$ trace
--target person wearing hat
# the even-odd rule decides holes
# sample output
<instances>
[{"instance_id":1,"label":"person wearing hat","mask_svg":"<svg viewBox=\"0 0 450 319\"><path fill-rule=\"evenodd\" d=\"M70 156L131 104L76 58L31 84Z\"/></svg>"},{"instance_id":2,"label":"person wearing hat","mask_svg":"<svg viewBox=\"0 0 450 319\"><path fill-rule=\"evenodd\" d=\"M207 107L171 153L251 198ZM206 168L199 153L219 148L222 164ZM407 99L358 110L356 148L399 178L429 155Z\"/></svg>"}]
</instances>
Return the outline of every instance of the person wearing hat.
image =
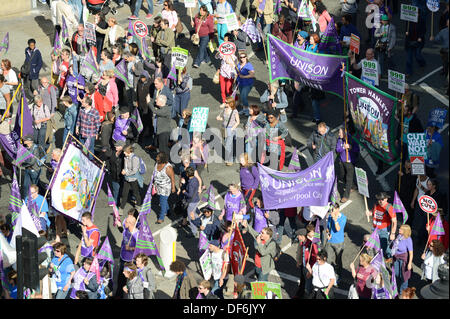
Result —
<instances>
[{"instance_id":1,"label":"person wearing hat","mask_svg":"<svg viewBox=\"0 0 450 319\"><path fill-rule=\"evenodd\" d=\"M380 27L375 30L374 35L376 39L376 43L375 48L378 54L377 58L381 69L380 71L382 75L383 73L384 63L387 57L388 61L388 68L391 68L390 64L392 64L390 59L392 50L394 48L396 41L396 29L394 25L390 23L389 19L387 14L383 14L381 17L381 23Z\"/></svg>"},{"instance_id":2,"label":"person wearing hat","mask_svg":"<svg viewBox=\"0 0 450 319\"><path fill-rule=\"evenodd\" d=\"M303 50L306 50L306 48L309 44L308 39L309 41L309 34L305 31L302 30L298 32L296 41L294 41L294 46Z\"/></svg>"},{"instance_id":3,"label":"person wearing hat","mask_svg":"<svg viewBox=\"0 0 450 319\"><path fill-rule=\"evenodd\" d=\"M130 118L130 111L128 106L121 106L119 109L120 116L115 120L115 124L113 133L112 137L114 141L125 141L127 145L131 145L135 142L138 135L137 128L132 122Z\"/></svg>"},{"instance_id":4,"label":"person wearing hat","mask_svg":"<svg viewBox=\"0 0 450 319\"><path fill-rule=\"evenodd\" d=\"M206 237L209 243L216 246L219 246L221 233L221 223L218 218L213 212L216 209L209 206L205 206L207 207L202 208L200 212L201 212L199 216L195 218L193 210L190 214L191 223L201 231Z\"/></svg>"},{"instance_id":5,"label":"person wearing hat","mask_svg":"<svg viewBox=\"0 0 450 319\"><path fill-rule=\"evenodd\" d=\"M382 251L383 249L384 258L391 259L391 250L389 242L394 240L397 228L397 218L392 205L387 200L391 197L385 192L381 192L375 195L377 202L372 211L366 210L366 214L367 218L372 217L373 221L373 229L377 229L380 240L380 244Z\"/></svg>"}]
</instances>

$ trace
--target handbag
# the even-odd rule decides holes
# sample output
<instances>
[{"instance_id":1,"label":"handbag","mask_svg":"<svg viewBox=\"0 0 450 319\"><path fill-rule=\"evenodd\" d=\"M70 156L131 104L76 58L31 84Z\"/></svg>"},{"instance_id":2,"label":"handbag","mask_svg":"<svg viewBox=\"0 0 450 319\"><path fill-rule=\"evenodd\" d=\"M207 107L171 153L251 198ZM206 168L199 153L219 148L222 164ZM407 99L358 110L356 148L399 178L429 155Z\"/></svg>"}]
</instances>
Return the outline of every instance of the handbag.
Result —
<instances>
[{"instance_id":1,"label":"handbag","mask_svg":"<svg viewBox=\"0 0 450 319\"><path fill-rule=\"evenodd\" d=\"M348 295L347 299L359 299L359 297L356 290L355 284L352 284L349 289Z\"/></svg>"},{"instance_id":2,"label":"handbag","mask_svg":"<svg viewBox=\"0 0 450 319\"><path fill-rule=\"evenodd\" d=\"M215 74L213 78L213 83L215 84L219 84L220 80L219 77L220 73L220 69L218 69Z\"/></svg>"},{"instance_id":3,"label":"handbag","mask_svg":"<svg viewBox=\"0 0 450 319\"><path fill-rule=\"evenodd\" d=\"M30 74L31 70L31 66L32 60L36 52L36 50L31 54L30 59L27 63L26 59L25 61L21 67L20 72L23 76L28 76Z\"/></svg>"},{"instance_id":4,"label":"handbag","mask_svg":"<svg viewBox=\"0 0 450 319\"><path fill-rule=\"evenodd\" d=\"M199 30L203 22L202 22L200 18L199 21L200 19L200 23L195 33L193 35L192 33L191 39L192 43L197 46L198 44L199 46L200 39L199 34Z\"/></svg>"}]
</instances>

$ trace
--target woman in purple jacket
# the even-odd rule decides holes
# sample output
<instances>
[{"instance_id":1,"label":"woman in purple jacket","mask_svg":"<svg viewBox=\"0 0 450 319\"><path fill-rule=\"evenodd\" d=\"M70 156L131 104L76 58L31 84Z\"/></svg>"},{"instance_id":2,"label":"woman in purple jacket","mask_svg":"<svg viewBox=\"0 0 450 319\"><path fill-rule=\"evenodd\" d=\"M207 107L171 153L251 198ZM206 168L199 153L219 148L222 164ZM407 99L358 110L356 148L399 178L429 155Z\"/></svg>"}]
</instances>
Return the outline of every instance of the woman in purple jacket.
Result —
<instances>
[{"instance_id":1,"label":"woman in purple jacket","mask_svg":"<svg viewBox=\"0 0 450 319\"><path fill-rule=\"evenodd\" d=\"M259 173L257 167L253 164L249 163L248 157L248 153L242 153L240 157L240 177L241 189L244 195L244 196L248 209L249 205L252 209L254 207L252 199L255 194L255 192L258 188L259 184Z\"/></svg>"},{"instance_id":2,"label":"woman in purple jacket","mask_svg":"<svg viewBox=\"0 0 450 319\"><path fill-rule=\"evenodd\" d=\"M336 151L339 155L339 166L340 170L339 179L342 182L346 184L345 188L344 195L341 199L340 203L344 203L349 199L350 192L353 186L354 166L358 156L359 151L359 147L357 143L353 140L349 134L347 134L347 138L345 138L345 133L343 128L339 129L337 144L336 145Z\"/></svg>"}]
</instances>

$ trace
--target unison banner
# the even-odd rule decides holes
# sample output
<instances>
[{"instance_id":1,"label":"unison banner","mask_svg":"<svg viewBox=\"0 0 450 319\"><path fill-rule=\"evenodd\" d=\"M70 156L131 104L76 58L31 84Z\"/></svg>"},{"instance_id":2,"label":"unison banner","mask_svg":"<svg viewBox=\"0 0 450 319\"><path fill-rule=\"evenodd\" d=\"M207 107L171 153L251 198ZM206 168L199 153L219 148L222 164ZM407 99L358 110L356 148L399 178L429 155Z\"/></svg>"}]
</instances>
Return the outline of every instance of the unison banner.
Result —
<instances>
[{"instance_id":1,"label":"unison banner","mask_svg":"<svg viewBox=\"0 0 450 319\"><path fill-rule=\"evenodd\" d=\"M272 35L268 34L267 42L268 46L269 56L270 81L272 82L278 79L291 79L302 83L310 87L335 94L341 97L343 96L343 90L341 65L343 62L347 66L348 56L343 56L320 54L305 51L288 44L284 42Z\"/></svg>"},{"instance_id":2,"label":"unison banner","mask_svg":"<svg viewBox=\"0 0 450 319\"><path fill-rule=\"evenodd\" d=\"M96 198L101 187L98 184L102 182L104 173L103 169L93 162L77 147L72 142L68 140L64 151L50 186L51 192L52 206L60 212L76 220L81 221L81 215L85 212L91 212L95 203Z\"/></svg>"},{"instance_id":3,"label":"unison banner","mask_svg":"<svg viewBox=\"0 0 450 319\"><path fill-rule=\"evenodd\" d=\"M327 155L310 167L302 171L294 173L288 173L274 170L258 164L259 175L264 205L264 209L277 209L304 206L327 206L329 202L329 196L332 191L335 178L333 152L329 152Z\"/></svg>"},{"instance_id":4,"label":"unison banner","mask_svg":"<svg viewBox=\"0 0 450 319\"><path fill-rule=\"evenodd\" d=\"M396 131L396 121L394 116L397 106L397 99L394 97L366 83L346 72L345 74L349 108L355 127L355 133L353 137L358 143L366 148L370 154L390 165L394 164L399 160L398 155L398 151L394 143Z\"/></svg>"}]
</instances>

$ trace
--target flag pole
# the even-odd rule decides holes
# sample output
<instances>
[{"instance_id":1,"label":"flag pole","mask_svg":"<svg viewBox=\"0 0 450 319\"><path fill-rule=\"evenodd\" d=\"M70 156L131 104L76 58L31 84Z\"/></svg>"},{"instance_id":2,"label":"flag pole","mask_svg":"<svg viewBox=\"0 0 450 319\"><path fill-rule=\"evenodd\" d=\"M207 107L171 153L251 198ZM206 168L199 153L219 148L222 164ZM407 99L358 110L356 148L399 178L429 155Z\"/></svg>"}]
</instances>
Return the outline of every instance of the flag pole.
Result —
<instances>
[{"instance_id":1,"label":"flag pole","mask_svg":"<svg viewBox=\"0 0 450 319\"><path fill-rule=\"evenodd\" d=\"M20 82L10 102L7 108L6 109L6 110L1 119L0 122L3 122L4 119L9 112L9 110L19 90L22 84L22 82Z\"/></svg>"},{"instance_id":2,"label":"flag pole","mask_svg":"<svg viewBox=\"0 0 450 319\"><path fill-rule=\"evenodd\" d=\"M344 111L344 127L345 141L346 145L348 145L347 128L347 119L346 102L345 83L345 77L343 76L343 93ZM348 155L348 149L349 148L345 147L346 155L346 162L350 161L349 160ZM344 62L342 62L342 72L344 72L345 68Z\"/></svg>"},{"instance_id":3,"label":"flag pole","mask_svg":"<svg viewBox=\"0 0 450 319\"><path fill-rule=\"evenodd\" d=\"M94 193L93 193L95 197L95 194L97 194L98 189L100 185L100 180L99 180L96 186ZM101 177L104 170L105 162L103 162L101 169L100 174L99 176ZM91 204L90 211L91 212L95 203L95 200L93 200ZM103 185L103 181L102 179L102 183Z\"/></svg>"},{"instance_id":4,"label":"flag pole","mask_svg":"<svg viewBox=\"0 0 450 319\"><path fill-rule=\"evenodd\" d=\"M248 246L246 249L246 253L245 253L242 266L239 272L239 274L243 274L244 268L245 268L246 260L248 256L248 248L249 250Z\"/></svg>"},{"instance_id":5,"label":"flag pole","mask_svg":"<svg viewBox=\"0 0 450 319\"><path fill-rule=\"evenodd\" d=\"M103 163L103 161L101 160L93 153L88 149L86 148L87 151L100 162ZM84 144L82 143L74 136L69 132L68 135L70 135L73 139L79 143L79 144L84 146Z\"/></svg>"},{"instance_id":6,"label":"flag pole","mask_svg":"<svg viewBox=\"0 0 450 319\"><path fill-rule=\"evenodd\" d=\"M352 262L353 264L355 262L357 258L361 253L365 246L365 244L363 244L360 250Z\"/></svg>"},{"instance_id":7,"label":"flag pole","mask_svg":"<svg viewBox=\"0 0 450 319\"><path fill-rule=\"evenodd\" d=\"M400 103L401 107L401 131L400 135L401 139L400 158L400 164L399 169L400 173L402 171L403 153L403 148L404 122L404 110L403 103ZM400 193L400 190L401 176L402 175L398 174L398 193Z\"/></svg>"}]
</instances>

